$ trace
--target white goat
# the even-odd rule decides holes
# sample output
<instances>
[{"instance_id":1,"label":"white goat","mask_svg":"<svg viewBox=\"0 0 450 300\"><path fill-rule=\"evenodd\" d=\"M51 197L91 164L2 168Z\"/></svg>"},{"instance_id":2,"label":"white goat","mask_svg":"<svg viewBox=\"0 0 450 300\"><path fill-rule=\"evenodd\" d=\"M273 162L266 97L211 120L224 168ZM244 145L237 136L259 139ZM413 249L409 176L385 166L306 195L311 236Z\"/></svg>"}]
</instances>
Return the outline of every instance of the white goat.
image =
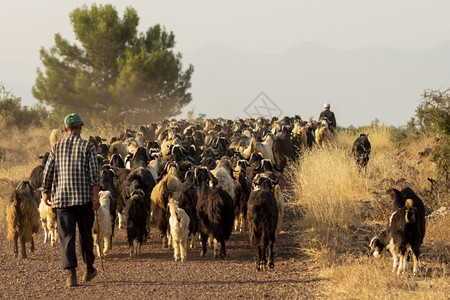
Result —
<instances>
[{"instance_id":1,"label":"white goat","mask_svg":"<svg viewBox=\"0 0 450 300\"><path fill-rule=\"evenodd\" d=\"M52 247L53 246L54 246L58 239L57 228L57 222L56 215L50 206L46 205L42 197L41 199L39 209L41 224L44 231L44 244L50 241Z\"/></svg>"},{"instance_id":2,"label":"white goat","mask_svg":"<svg viewBox=\"0 0 450 300\"><path fill-rule=\"evenodd\" d=\"M272 147L275 139L273 133L268 133L270 134L267 134L263 142L257 142L254 148L255 148L255 153L261 153L263 157L263 158L268 159L273 163L274 163L274 159Z\"/></svg>"},{"instance_id":3,"label":"white goat","mask_svg":"<svg viewBox=\"0 0 450 300\"><path fill-rule=\"evenodd\" d=\"M93 235L94 245L96 246L98 257L101 257L106 255L110 248L110 242L112 231L111 221L110 208L111 196L110 191L100 191L99 194L100 207L97 211L96 216L94 222L93 231Z\"/></svg>"},{"instance_id":4,"label":"white goat","mask_svg":"<svg viewBox=\"0 0 450 300\"><path fill-rule=\"evenodd\" d=\"M332 135L328 125L328 120L327 118L323 118L321 122L315 131L315 140L318 146L323 147L324 147L330 143Z\"/></svg>"},{"instance_id":5,"label":"white goat","mask_svg":"<svg viewBox=\"0 0 450 300\"><path fill-rule=\"evenodd\" d=\"M232 178L233 170L231 161L227 158L223 157L218 163L215 169L211 170L211 174L218 180L218 184L214 187L219 187L221 188L228 193L233 200L235 199L235 189L236 189L233 177Z\"/></svg>"},{"instance_id":6,"label":"white goat","mask_svg":"<svg viewBox=\"0 0 450 300\"><path fill-rule=\"evenodd\" d=\"M169 220L170 230L171 237L174 250L174 260L184 262L186 261L187 253L187 246L189 231L189 225L190 219L186 212L182 209L177 207L173 199L174 198L169 198L169 204L170 216Z\"/></svg>"}]
</instances>

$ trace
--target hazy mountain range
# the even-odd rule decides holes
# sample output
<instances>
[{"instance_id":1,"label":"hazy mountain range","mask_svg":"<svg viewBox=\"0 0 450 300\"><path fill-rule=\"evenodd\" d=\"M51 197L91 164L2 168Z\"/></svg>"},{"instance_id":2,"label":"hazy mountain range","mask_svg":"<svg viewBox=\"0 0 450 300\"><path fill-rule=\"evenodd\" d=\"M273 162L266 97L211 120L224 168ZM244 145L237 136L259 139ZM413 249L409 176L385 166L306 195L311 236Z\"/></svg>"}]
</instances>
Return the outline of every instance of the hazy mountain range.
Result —
<instances>
[{"instance_id":1,"label":"hazy mountain range","mask_svg":"<svg viewBox=\"0 0 450 300\"><path fill-rule=\"evenodd\" d=\"M194 114L205 113L207 117L242 118L259 114L270 116L299 115L305 120L311 116L317 118L325 101L331 103L331 110L335 112L338 125L347 126L351 125L358 126L367 125L376 118L383 124L397 126L404 125L413 116L425 89L444 89L450 87L450 40L427 50L408 50L384 47L363 48L351 51L338 50L310 43L303 43L283 53L267 55L262 55L239 52L220 45L211 44L190 52L183 53L184 68L193 63L195 69L192 81L192 90L193 100L181 117L185 117L188 110L194 110ZM34 104L31 94L31 87L35 82L37 65L14 62L0 62L0 81L18 97L22 97L24 105ZM268 113L264 106L275 108Z\"/></svg>"}]
</instances>

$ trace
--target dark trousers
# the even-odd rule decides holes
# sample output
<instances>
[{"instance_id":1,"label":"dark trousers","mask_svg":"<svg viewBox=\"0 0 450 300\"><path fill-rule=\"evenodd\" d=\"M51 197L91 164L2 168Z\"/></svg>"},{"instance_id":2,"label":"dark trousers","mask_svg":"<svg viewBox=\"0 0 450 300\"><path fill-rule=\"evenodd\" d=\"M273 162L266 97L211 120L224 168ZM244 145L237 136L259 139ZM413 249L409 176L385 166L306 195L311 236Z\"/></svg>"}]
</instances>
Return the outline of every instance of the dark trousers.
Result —
<instances>
[{"instance_id":1,"label":"dark trousers","mask_svg":"<svg viewBox=\"0 0 450 300\"><path fill-rule=\"evenodd\" d=\"M94 214L92 206L92 202L87 204L62 208L57 208L57 228L59 237L60 249L62 260L62 265L64 269L77 268L77 261L75 245L76 243L76 225L78 225L79 237L79 242L83 259L89 271L93 269L93 265L95 258L93 251L93 242L92 231L94 219Z\"/></svg>"}]
</instances>

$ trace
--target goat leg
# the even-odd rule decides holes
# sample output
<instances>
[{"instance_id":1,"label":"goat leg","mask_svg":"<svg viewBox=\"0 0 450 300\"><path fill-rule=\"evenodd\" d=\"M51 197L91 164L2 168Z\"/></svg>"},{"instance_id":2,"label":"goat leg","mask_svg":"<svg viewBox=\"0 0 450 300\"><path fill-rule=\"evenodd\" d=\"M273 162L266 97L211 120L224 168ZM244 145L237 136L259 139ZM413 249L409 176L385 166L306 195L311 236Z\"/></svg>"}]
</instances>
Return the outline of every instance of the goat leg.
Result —
<instances>
[{"instance_id":1,"label":"goat leg","mask_svg":"<svg viewBox=\"0 0 450 300\"><path fill-rule=\"evenodd\" d=\"M22 259L28 258L27 257L25 245L25 239L20 238L22 239L20 239L21 249L21 253Z\"/></svg>"},{"instance_id":2,"label":"goat leg","mask_svg":"<svg viewBox=\"0 0 450 300\"><path fill-rule=\"evenodd\" d=\"M268 250L269 264L269 268L274 268L274 252L273 250L274 244L271 240L269 243Z\"/></svg>"},{"instance_id":3,"label":"goat leg","mask_svg":"<svg viewBox=\"0 0 450 300\"><path fill-rule=\"evenodd\" d=\"M394 273L396 271L398 264L398 256L397 254L393 254L393 267L392 272Z\"/></svg>"},{"instance_id":4,"label":"goat leg","mask_svg":"<svg viewBox=\"0 0 450 300\"><path fill-rule=\"evenodd\" d=\"M13 240L13 247L14 257L17 258L18 258L18 235L17 231L14 235Z\"/></svg>"},{"instance_id":5,"label":"goat leg","mask_svg":"<svg viewBox=\"0 0 450 300\"><path fill-rule=\"evenodd\" d=\"M265 245L261 246L263 247L259 247L262 249L261 260L261 262L262 270L265 271L267 270L267 261L266 257L267 253L267 248L269 248Z\"/></svg>"},{"instance_id":6,"label":"goat leg","mask_svg":"<svg viewBox=\"0 0 450 300\"><path fill-rule=\"evenodd\" d=\"M213 239L214 258L219 258L221 255L221 251L219 242L215 239Z\"/></svg>"},{"instance_id":7,"label":"goat leg","mask_svg":"<svg viewBox=\"0 0 450 300\"><path fill-rule=\"evenodd\" d=\"M220 258L224 259L226 256L225 240L221 240L223 241L220 241Z\"/></svg>"},{"instance_id":8,"label":"goat leg","mask_svg":"<svg viewBox=\"0 0 450 300\"><path fill-rule=\"evenodd\" d=\"M207 245L208 235L203 233L201 233L201 239L202 247L201 254L200 254L203 258L206 254L207 250Z\"/></svg>"},{"instance_id":9,"label":"goat leg","mask_svg":"<svg viewBox=\"0 0 450 300\"><path fill-rule=\"evenodd\" d=\"M45 223L42 223L42 226L44 230L44 244L46 244L48 240L48 237L49 233Z\"/></svg>"},{"instance_id":10,"label":"goat leg","mask_svg":"<svg viewBox=\"0 0 450 300\"><path fill-rule=\"evenodd\" d=\"M419 253L418 255L417 251L413 251L413 263L414 261L413 270L413 274L416 275L418 274L419 270Z\"/></svg>"},{"instance_id":11,"label":"goat leg","mask_svg":"<svg viewBox=\"0 0 450 300\"><path fill-rule=\"evenodd\" d=\"M34 243L34 239L32 236L31 241L30 251L33 253L34 253L35 247Z\"/></svg>"},{"instance_id":12,"label":"goat leg","mask_svg":"<svg viewBox=\"0 0 450 300\"><path fill-rule=\"evenodd\" d=\"M240 231L241 233L245 232L246 224L245 217L243 212L241 212L239 218L240 216Z\"/></svg>"},{"instance_id":13,"label":"goat leg","mask_svg":"<svg viewBox=\"0 0 450 300\"><path fill-rule=\"evenodd\" d=\"M257 249L256 265L256 269L257 271L261 271L261 266L260 264L262 255L262 251L261 247L258 246Z\"/></svg>"}]
</instances>

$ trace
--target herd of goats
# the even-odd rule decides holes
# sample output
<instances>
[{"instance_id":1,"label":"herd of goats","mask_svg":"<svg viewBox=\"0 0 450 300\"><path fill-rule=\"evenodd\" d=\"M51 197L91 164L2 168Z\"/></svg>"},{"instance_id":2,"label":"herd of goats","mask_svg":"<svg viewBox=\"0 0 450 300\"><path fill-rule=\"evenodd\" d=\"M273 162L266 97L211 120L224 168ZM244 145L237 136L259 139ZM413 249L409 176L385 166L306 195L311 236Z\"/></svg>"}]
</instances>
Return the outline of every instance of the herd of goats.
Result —
<instances>
[{"instance_id":1,"label":"herd of goats","mask_svg":"<svg viewBox=\"0 0 450 300\"><path fill-rule=\"evenodd\" d=\"M193 247L200 236L202 257L206 254L208 247L213 247L215 258L226 258L225 244L234 229L243 232L248 231L250 241L256 252L256 270L265 270L274 267L274 243L281 229L284 211L284 199L278 178L290 160L295 160L302 151L316 147L325 147L333 137L326 120L304 122L299 116L268 119L263 118L240 120L208 119L204 121L168 120L139 126L137 130L128 129L118 137L113 137L108 141L98 136L92 136L88 139L96 145L100 172L100 207L97 211L93 229L94 242L99 256L105 256L111 248L116 222L119 229L125 227L131 256L140 255L142 243L149 238L150 225L156 223L164 247L173 247L175 261L186 261L188 246ZM48 153L42 157L42 164L33 169L29 179L21 182L13 192L7 209L8 239L13 240L15 257L19 254L18 244L20 240L22 258L26 257L25 242L31 242L31 252L34 248L33 237L42 226L44 233L44 243L50 242L53 246L57 239L56 217L54 211L41 200L42 175ZM414 272L417 273L419 250L425 230L424 211L420 198L410 189L399 191L391 188L394 210L386 230L371 240L372 251L376 257L383 248L388 248L394 258L394 267L399 273L406 271L406 253L411 249L414 260ZM364 169L369 161L371 146L366 134L361 134L354 142L352 152L358 165ZM62 130L54 129L49 137L52 146L64 137Z\"/></svg>"}]
</instances>

